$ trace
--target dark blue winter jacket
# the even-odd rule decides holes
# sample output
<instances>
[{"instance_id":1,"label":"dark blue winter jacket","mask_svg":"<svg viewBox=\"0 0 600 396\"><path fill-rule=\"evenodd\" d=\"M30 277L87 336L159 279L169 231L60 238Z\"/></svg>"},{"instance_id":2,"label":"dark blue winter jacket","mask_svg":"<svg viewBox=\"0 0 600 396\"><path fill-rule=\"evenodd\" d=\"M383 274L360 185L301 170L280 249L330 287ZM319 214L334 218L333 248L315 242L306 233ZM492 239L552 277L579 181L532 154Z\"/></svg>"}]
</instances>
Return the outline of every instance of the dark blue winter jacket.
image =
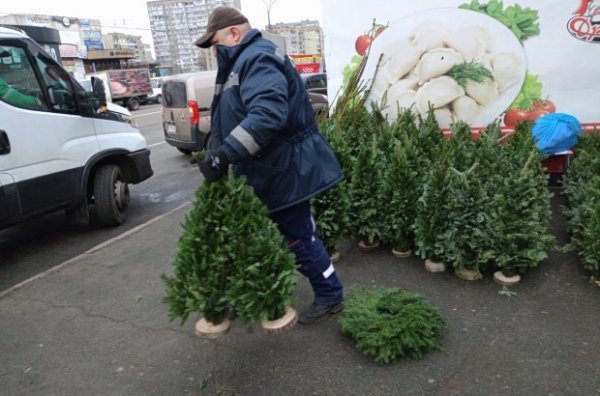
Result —
<instances>
[{"instance_id":1,"label":"dark blue winter jacket","mask_svg":"<svg viewBox=\"0 0 600 396\"><path fill-rule=\"evenodd\" d=\"M267 206L271 212L281 210L306 200L333 186L343 179L339 164L330 146L319 131L315 121L315 117L302 81L295 68L286 56L280 53L273 43L263 38L259 30L253 29L247 33L240 44L233 47L217 46L218 71L211 115L212 150L223 145L228 159L233 163L236 175L245 175L257 195Z\"/></svg>"}]
</instances>

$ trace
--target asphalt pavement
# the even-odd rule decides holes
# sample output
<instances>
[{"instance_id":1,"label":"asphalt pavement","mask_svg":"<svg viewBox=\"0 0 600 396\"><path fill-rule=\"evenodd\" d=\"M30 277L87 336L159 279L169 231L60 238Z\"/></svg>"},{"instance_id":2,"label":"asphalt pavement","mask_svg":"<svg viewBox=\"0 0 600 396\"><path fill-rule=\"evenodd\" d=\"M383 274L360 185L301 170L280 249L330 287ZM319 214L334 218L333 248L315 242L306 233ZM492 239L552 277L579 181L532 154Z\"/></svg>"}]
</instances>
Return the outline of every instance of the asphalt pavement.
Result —
<instances>
[{"instance_id":1,"label":"asphalt pavement","mask_svg":"<svg viewBox=\"0 0 600 396\"><path fill-rule=\"evenodd\" d=\"M336 317L313 325L299 325L282 335L266 335L258 325L245 325L235 320L231 332L215 340L201 339L194 334L195 317L182 325L168 320L160 274L170 274L181 224L190 205L185 205L134 229L75 258L0 296L0 395L406 395L600 395L600 333L598 329L600 289L588 283L589 276L573 253L552 252L549 259L524 277L513 298L500 295L491 273L475 283L459 279L450 271L439 274L427 273L420 258L396 259L386 247L370 253L360 253L353 240L341 244L342 260L335 266L348 292L360 285L399 287L422 294L448 319L448 329L443 339L444 351L427 353L421 360L406 358L390 365L378 364L361 354L347 337L342 335ZM311 301L310 285L299 275L295 307L300 308ZM564 220L557 210L562 198L554 198L553 230L561 243L565 242Z\"/></svg>"}]
</instances>

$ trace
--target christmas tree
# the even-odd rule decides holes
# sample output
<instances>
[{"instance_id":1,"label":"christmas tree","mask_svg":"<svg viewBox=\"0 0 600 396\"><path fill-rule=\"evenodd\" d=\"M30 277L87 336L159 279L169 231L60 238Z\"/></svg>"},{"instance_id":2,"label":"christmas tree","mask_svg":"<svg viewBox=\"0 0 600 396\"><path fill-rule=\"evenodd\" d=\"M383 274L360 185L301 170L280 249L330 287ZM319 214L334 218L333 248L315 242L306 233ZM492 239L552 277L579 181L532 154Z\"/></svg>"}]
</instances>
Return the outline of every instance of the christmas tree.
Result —
<instances>
[{"instance_id":1,"label":"christmas tree","mask_svg":"<svg viewBox=\"0 0 600 396\"><path fill-rule=\"evenodd\" d=\"M412 113L408 111L402 113L396 123L392 125L391 130L396 139L385 144L389 147L386 151L388 166L383 177L383 201L389 203L384 222L382 234L383 242L391 245L396 255L407 254L414 246L414 236L413 229L416 213L417 200L420 194L420 183L419 174L416 165L416 155L417 149L414 144L416 137L416 130Z\"/></svg>"},{"instance_id":2,"label":"christmas tree","mask_svg":"<svg viewBox=\"0 0 600 396\"><path fill-rule=\"evenodd\" d=\"M383 172L385 168L384 156L378 146L378 135L374 134L371 139L371 142L360 147L357 159L355 164L351 182L351 200L350 211L351 227L354 234L367 246L373 246L378 244L381 238L383 214L388 210L388 203L383 201L380 194L383 177Z\"/></svg>"},{"instance_id":3,"label":"christmas tree","mask_svg":"<svg viewBox=\"0 0 600 396\"><path fill-rule=\"evenodd\" d=\"M201 315L211 324L222 323L230 310L235 311L243 321L274 319L281 317L290 303L295 281L295 261L277 227L268 217L267 209L256 196L243 177L237 179L231 170L226 178L212 183L204 183L198 188L192 209L185 219L174 262L174 273L172 277L162 275L166 286L165 302L169 305L169 318L181 317L183 324L192 311Z\"/></svg>"},{"instance_id":4,"label":"christmas tree","mask_svg":"<svg viewBox=\"0 0 600 396\"><path fill-rule=\"evenodd\" d=\"M537 265L548 255L548 251L554 246L554 239L550 232L550 201L551 195L547 188L548 178L541 163L541 156L532 138L530 124L522 124L510 139L501 161L505 176L494 180L494 195L490 197L491 206L490 233L496 243L492 245L490 254L497 267L505 277L514 277Z\"/></svg>"},{"instance_id":5,"label":"christmas tree","mask_svg":"<svg viewBox=\"0 0 600 396\"><path fill-rule=\"evenodd\" d=\"M569 206L563 209L568 218L568 228L571 235L571 241L569 248L577 252L581 259L585 268L591 271L592 275L591 280L600 286L600 134L586 134L581 137L576 150L575 157L568 170L564 186L564 190L569 199Z\"/></svg>"},{"instance_id":6,"label":"christmas tree","mask_svg":"<svg viewBox=\"0 0 600 396\"><path fill-rule=\"evenodd\" d=\"M321 129L324 135L329 142L342 168L345 179L333 188L328 190L314 198L311 202L316 223L317 228L317 232L323 241L329 254L334 254L336 250L336 244L349 230L349 207L350 203L349 178L353 164L353 159L351 155L351 148L344 135L343 131L330 119L322 123Z\"/></svg>"}]
</instances>

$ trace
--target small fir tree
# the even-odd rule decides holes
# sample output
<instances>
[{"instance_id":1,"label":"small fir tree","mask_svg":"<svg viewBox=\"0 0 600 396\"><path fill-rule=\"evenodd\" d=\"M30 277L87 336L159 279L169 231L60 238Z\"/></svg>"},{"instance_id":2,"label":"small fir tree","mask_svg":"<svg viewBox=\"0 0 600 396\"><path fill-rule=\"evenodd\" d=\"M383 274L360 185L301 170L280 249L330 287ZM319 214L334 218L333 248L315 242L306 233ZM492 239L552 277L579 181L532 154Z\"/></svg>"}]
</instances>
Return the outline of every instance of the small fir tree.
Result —
<instances>
[{"instance_id":1,"label":"small fir tree","mask_svg":"<svg viewBox=\"0 0 600 396\"><path fill-rule=\"evenodd\" d=\"M295 284L295 259L282 235L268 216L268 210L242 178L235 178L231 174L228 181L231 187L229 196L231 212L229 216L235 219L226 231L230 233L233 239L226 247L234 272L230 275L226 296L229 303L243 321L266 320L274 320L284 315L286 307L290 305Z\"/></svg>"},{"instance_id":2,"label":"small fir tree","mask_svg":"<svg viewBox=\"0 0 600 396\"><path fill-rule=\"evenodd\" d=\"M324 122L321 128L325 137L329 142L341 166L346 178L336 186L319 195L312 200L312 206L316 223L317 231L324 243L330 255L335 251L337 242L348 232L350 227L349 210L350 201L349 180L348 176L353 165L353 159L350 153L350 147L346 141L342 130L336 127L333 121L329 120Z\"/></svg>"},{"instance_id":3,"label":"small fir tree","mask_svg":"<svg viewBox=\"0 0 600 396\"><path fill-rule=\"evenodd\" d=\"M373 135L370 143L361 146L356 160L351 182L351 191L350 217L351 227L354 234L368 245L373 245L381 240L381 231L382 217L387 210L387 203L382 201L380 193L383 176L383 172L385 168L384 158L378 146L378 135Z\"/></svg>"},{"instance_id":4,"label":"small fir tree","mask_svg":"<svg viewBox=\"0 0 600 396\"><path fill-rule=\"evenodd\" d=\"M533 148L528 159L520 170L512 171L509 177L502 178L496 186L496 194L491 203L494 210L492 214L490 234L496 242L495 248L490 252L497 267L507 277L523 274L528 270L536 266L548 256L548 250L554 245L554 239L550 233L549 225L550 219L550 194L547 189L547 179L544 174L539 172L540 163L537 149Z\"/></svg>"},{"instance_id":5,"label":"small fir tree","mask_svg":"<svg viewBox=\"0 0 600 396\"><path fill-rule=\"evenodd\" d=\"M571 241L568 247L577 252L585 268L591 271L594 282L600 282L600 134L586 134L581 136L574 158L567 172L564 184L564 190L569 199L569 206L562 209L568 219L568 229L571 235Z\"/></svg>"},{"instance_id":6,"label":"small fir tree","mask_svg":"<svg viewBox=\"0 0 600 396\"><path fill-rule=\"evenodd\" d=\"M392 246L396 251L405 252L414 248L414 239L413 226L415 219L418 195L418 175L413 163L408 162L413 149L413 142L404 132L399 140L392 145L393 151L389 160L390 165L383 177L383 201L388 203L388 208L383 225L382 238L383 242Z\"/></svg>"},{"instance_id":7,"label":"small fir tree","mask_svg":"<svg viewBox=\"0 0 600 396\"><path fill-rule=\"evenodd\" d=\"M277 228L268 217L267 209L254 194L243 178L236 178L231 171L225 179L210 183L204 183L198 188L192 209L186 217L175 260L173 277L162 275L167 288L165 301L169 306L169 318L181 317L183 324L192 311L201 314L211 323L217 324L222 322L231 308L244 320L273 319L280 317L291 300L295 279L295 261Z\"/></svg>"},{"instance_id":8,"label":"small fir tree","mask_svg":"<svg viewBox=\"0 0 600 396\"><path fill-rule=\"evenodd\" d=\"M423 191L417 203L417 216L415 220L415 232L417 249L422 258L428 258L433 261L440 262L455 259L448 256L447 235L448 228L450 224L448 208L450 195L449 184L449 173L451 168L458 172L464 171L473 166L475 159L474 144L471 137L471 131L467 124L460 122L451 125L452 134L449 140L440 142L440 151L436 150L433 146L429 147L429 153L433 156L438 153L437 158L432 161L432 167L427 175L423 185ZM431 136L435 136L433 121L429 120L429 128L424 132Z\"/></svg>"},{"instance_id":9,"label":"small fir tree","mask_svg":"<svg viewBox=\"0 0 600 396\"><path fill-rule=\"evenodd\" d=\"M486 240L489 236L487 229L489 221L484 209L487 204L487 199L482 181L477 171L478 163L474 163L467 171L461 171L451 168L447 180L448 199L446 204L448 223L445 233L445 253L447 258L457 270L465 269L475 271L479 273L484 270L483 266L485 261L481 260L481 255L485 252Z\"/></svg>"},{"instance_id":10,"label":"small fir tree","mask_svg":"<svg viewBox=\"0 0 600 396\"><path fill-rule=\"evenodd\" d=\"M451 136L448 142L448 159L450 167L451 167L459 171L465 171L471 168L477 160L476 145L469 125L461 121L451 125Z\"/></svg>"},{"instance_id":11,"label":"small fir tree","mask_svg":"<svg viewBox=\"0 0 600 396\"><path fill-rule=\"evenodd\" d=\"M448 190L447 191L448 159L447 145L445 145L445 150L435 163L430 169L423 186L423 191L417 202L417 208L414 228L417 253L424 259L429 259L435 262L442 262L446 259L445 242L445 233L448 222L448 218L446 210Z\"/></svg>"},{"instance_id":12,"label":"small fir tree","mask_svg":"<svg viewBox=\"0 0 600 396\"><path fill-rule=\"evenodd\" d=\"M428 305L422 296L395 288L380 288L371 290L363 288L355 291L347 298L344 312L340 318L342 332L352 338L363 353L379 362L389 363L407 355L420 359L428 350L441 350L441 338L446 326L446 320L440 316L438 309Z\"/></svg>"},{"instance_id":13,"label":"small fir tree","mask_svg":"<svg viewBox=\"0 0 600 396\"><path fill-rule=\"evenodd\" d=\"M180 317L182 326L192 312L198 313L214 324L220 324L226 317L230 308L225 295L228 287L229 277L234 273L225 244L230 243L230 233L226 231L227 227L222 221L229 218L229 214L225 215L225 211L230 209L227 200L229 189L227 183L220 181L208 184L202 184L197 190L191 211L187 214L183 223L183 232L179 240L173 266L174 273L172 277L161 275L166 287L166 296L164 301L168 306L168 313L171 320Z\"/></svg>"},{"instance_id":14,"label":"small fir tree","mask_svg":"<svg viewBox=\"0 0 600 396\"><path fill-rule=\"evenodd\" d=\"M496 265L506 277L525 273L528 269L536 266L548 256L548 251L554 247L554 238L551 234L550 226L551 212L550 202L551 194L548 190L548 177L541 163L542 156L536 146L531 131L532 123L524 123L517 127L514 135L509 138L503 162L503 169L512 177L505 177L496 184L497 191L492 200L494 210L492 222L494 228L491 232L498 243L496 252L494 253Z\"/></svg>"},{"instance_id":15,"label":"small fir tree","mask_svg":"<svg viewBox=\"0 0 600 396\"><path fill-rule=\"evenodd\" d=\"M416 167L420 172L421 180L425 180L429 172L430 165L439 161L439 157L441 153L444 144L444 140L442 132L435 118L433 111L430 111L425 119L419 116L418 121L418 129L413 121L413 126L408 125L407 130L409 134L414 134L415 137L414 146L417 150L415 155L416 163ZM412 117L412 114L404 114L399 118Z\"/></svg>"}]
</instances>

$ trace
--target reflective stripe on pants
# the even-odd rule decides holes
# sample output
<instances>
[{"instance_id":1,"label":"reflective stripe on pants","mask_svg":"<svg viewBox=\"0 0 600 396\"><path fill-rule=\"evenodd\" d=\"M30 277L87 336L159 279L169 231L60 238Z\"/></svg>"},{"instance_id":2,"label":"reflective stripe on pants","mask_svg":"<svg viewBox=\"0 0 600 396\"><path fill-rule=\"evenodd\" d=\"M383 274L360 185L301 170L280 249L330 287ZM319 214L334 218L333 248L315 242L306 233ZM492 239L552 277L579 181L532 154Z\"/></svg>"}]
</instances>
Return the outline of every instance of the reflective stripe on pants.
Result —
<instances>
[{"instance_id":1,"label":"reflective stripe on pants","mask_svg":"<svg viewBox=\"0 0 600 396\"><path fill-rule=\"evenodd\" d=\"M322 305L330 305L343 300L343 287L338 278L332 263L323 243L316 233L314 221L311 214L310 203L307 201L294 206L272 214L271 217L288 242L290 250L295 254L298 270L310 281L315 297L315 303Z\"/></svg>"}]
</instances>

